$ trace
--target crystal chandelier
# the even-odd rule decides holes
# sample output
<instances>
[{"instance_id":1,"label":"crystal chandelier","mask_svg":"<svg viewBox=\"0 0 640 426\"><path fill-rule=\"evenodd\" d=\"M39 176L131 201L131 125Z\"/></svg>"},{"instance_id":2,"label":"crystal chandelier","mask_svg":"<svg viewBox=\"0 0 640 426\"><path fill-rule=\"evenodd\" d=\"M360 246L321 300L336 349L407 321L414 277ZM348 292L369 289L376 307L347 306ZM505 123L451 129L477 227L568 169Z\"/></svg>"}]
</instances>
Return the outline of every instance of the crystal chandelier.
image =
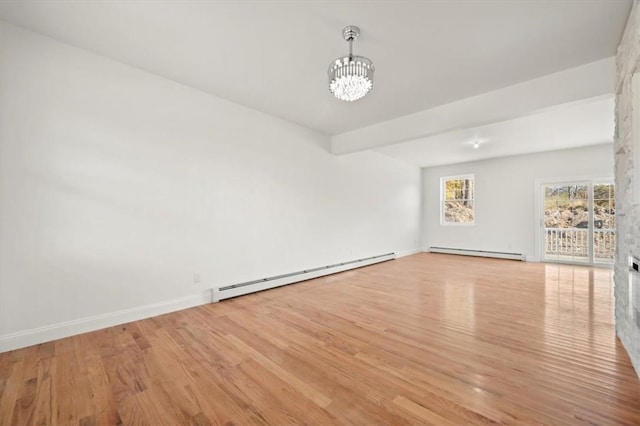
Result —
<instances>
[{"instance_id":1,"label":"crystal chandelier","mask_svg":"<svg viewBox=\"0 0 640 426\"><path fill-rule=\"evenodd\" d=\"M344 38L349 44L349 55L338 58L331 63L328 70L329 80L329 88L332 94L338 99L351 102L362 98L370 92L373 86L373 81L374 67L372 61L365 57L353 55L352 50L353 41L359 36L361 30L356 26L348 26L343 29L342 33Z\"/></svg>"}]
</instances>

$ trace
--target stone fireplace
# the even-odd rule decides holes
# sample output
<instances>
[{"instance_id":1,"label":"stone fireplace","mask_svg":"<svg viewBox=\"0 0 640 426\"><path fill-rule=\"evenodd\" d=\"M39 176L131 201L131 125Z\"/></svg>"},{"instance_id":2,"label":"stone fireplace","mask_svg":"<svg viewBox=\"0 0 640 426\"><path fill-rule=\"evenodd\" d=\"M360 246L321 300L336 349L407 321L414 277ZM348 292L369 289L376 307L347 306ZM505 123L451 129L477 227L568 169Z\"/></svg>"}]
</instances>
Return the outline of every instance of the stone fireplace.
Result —
<instances>
[{"instance_id":1,"label":"stone fireplace","mask_svg":"<svg viewBox=\"0 0 640 426\"><path fill-rule=\"evenodd\" d=\"M617 234L618 234L614 278L615 282L616 332L626 349L639 376L640 375L640 272L636 271L640 257L640 75L640 2L635 0L617 53L615 159Z\"/></svg>"}]
</instances>

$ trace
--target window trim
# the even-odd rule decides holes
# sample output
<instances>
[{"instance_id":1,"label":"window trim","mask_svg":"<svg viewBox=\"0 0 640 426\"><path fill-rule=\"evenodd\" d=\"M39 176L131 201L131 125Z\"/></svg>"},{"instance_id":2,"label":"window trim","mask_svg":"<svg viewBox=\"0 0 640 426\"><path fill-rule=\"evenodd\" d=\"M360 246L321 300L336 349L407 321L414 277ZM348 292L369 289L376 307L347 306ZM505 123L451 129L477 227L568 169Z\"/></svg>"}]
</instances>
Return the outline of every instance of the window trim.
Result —
<instances>
[{"instance_id":1,"label":"window trim","mask_svg":"<svg viewBox=\"0 0 640 426\"><path fill-rule=\"evenodd\" d=\"M440 216L440 225L443 226L464 226L462 227L475 226L476 224L476 189L475 174L465 174L461 175L457 175L440 177L440 200L439 204ZM464 179L473 180L473 221L464 223L460 222L449 222L445 221L445 198L444 189L445 181L450 180L462 180Z\"/></svg>"}]
</instances>

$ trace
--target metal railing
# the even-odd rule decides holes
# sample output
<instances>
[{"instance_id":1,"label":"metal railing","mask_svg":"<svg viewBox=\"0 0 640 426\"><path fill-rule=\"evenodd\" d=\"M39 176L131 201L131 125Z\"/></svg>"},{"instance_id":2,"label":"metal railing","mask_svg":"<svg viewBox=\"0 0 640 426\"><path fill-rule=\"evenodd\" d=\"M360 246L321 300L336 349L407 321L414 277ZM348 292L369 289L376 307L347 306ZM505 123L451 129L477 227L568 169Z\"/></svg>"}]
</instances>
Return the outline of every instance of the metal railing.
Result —
<instances>
[{"instance_id":1,"label":"metal railing","mask_svg":"<svg viewBox=\"0 0 640 426\"><path fill-rule=\"evenodd\" d=\"M545 228L545 256L548 258L563 258L570 257L570 260L588 261L589 255L589 230L582 228ZM593 249L594 261L600 263L612 263L615 255L616 237L615 230L611 229L594 229L594 240Z\"/></svg>"}]
</instances>

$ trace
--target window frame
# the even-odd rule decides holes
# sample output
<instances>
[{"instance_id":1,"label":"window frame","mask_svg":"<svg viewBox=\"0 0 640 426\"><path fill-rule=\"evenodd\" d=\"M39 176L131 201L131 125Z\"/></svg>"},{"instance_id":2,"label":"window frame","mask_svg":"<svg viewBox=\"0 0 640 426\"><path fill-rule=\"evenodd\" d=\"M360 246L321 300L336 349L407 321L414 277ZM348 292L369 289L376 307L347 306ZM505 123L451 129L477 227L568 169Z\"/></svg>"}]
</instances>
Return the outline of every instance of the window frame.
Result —
<instances>
[{"instance_id":1,"label":"window frame","mask_svg":"<svg viewBox=\"0 0 640 426\"><path fill-rule=\"evenodd\" d=\"M464 174L462 175L457 175L440 177L440 201L439 205L440 215L440 226L476 226L476 191L475 174ZM473 180L473 196L471 199L472 203L473 218L473 222L447 222L445 212L445 182L452 180Z\"/></svg>"}]
</instances>

